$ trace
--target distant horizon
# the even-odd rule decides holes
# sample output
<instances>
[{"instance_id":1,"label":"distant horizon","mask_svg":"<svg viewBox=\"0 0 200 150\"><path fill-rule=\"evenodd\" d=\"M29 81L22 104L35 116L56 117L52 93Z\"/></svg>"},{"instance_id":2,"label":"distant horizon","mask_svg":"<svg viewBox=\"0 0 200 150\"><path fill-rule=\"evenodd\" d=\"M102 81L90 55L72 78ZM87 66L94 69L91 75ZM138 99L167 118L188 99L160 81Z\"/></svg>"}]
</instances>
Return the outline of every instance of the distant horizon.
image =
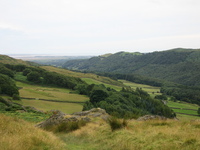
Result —
<instances>
[{"instance_id":1,"label":"distant horizon","mask_svg":"<svg viewBox=\"0 0 200 150\"><path fill-rule=\"evenodd\" d=\"M113 54L124 51L125 52L134 53L138 52L141 53L145 53L160 52L170 50L181 48L182 49L200 49L200 48L188 48L176 47L178 48L174 48L162 50L158 50L146 52L135 51L121 50L117 51L113 53L109 52L101 54L77 54L79 55L75 54L71 54L63 53L64 54L56 53L48 53L50 54L46 53L47 54L43 53L31 53L33 54L27 53L28 54L24 53L19 54L21 53L5 54L0 53L0 54L5 55L7 55L11 57L30 57L45 56L59 56L57 57L61 56L59 57L69 56L73 57L84 56L89 56L93 57L94 56L98 56L111 53L112 54Z\"/></svg>"}]
</instances>

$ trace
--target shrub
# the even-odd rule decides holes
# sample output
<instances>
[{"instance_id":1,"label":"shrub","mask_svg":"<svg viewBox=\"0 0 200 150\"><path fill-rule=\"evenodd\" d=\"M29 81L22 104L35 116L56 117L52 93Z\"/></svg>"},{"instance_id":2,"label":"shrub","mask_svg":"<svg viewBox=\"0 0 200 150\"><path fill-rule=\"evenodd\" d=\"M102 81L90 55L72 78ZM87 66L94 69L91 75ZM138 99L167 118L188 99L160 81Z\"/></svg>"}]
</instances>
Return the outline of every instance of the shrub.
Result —
<instances>
[{"instance_id":1,"label":"shrub","mask_svg":"<svg viewBox=\"0 0 200 150\"><path fill-rule=\"evenodd\" d=\"M118 119L115 117L111 117L108 121L108 122L110 126L112 131L114 131L122 128L127 126L127 121L125 119L122 121Z\"/></svg>"},{"instance_id":2,"label":"shrub","mask_svg":"<svg viewBox=\"0 0 200 150\"><path fill-rule=\"evenodd\" d=\"M17 94L13 94L12 98L14 99L12 100L20 100L20 96Z\"/></svg>"},{"instance_id":3,"label":"shrub","mask_svg":"<svg viewBox=\"0 0 200 150\"><path fill-rule=\"evenodd\" d=\"M79 121L74 121L64 122L55 126L51 128L50 126L50 128L46 128L46 130L49 130L55 132L65 132L65 133L73 131L81 128L81 127L86 125L86 121L81 120Z\"/></svg>"}]
</instances>

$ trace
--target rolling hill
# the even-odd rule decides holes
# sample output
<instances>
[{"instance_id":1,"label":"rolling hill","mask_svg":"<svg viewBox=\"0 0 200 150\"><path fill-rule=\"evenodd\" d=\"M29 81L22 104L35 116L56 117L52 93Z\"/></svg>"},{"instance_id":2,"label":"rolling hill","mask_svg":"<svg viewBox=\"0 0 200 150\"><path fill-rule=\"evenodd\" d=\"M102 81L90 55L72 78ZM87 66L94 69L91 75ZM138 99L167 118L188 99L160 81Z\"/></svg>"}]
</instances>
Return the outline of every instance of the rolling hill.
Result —
<instances>
[{"instance_id":1,"label":"rolling hill","mask_svg":"<svg viewBox=\"0 0 200 150\"><path fill-rule=\"evenodd\" d=\"M200 86L200 49L188 49L179 48L165 51L148 53L136 53L120 52L110 55L106 57L100 56L82 60L75 60L67 61L63 66L63 68L68 68L68 69L84 71L93 72L103 73L107 72L112 73L131 74L135 74L140 75L145 77L149 77L158 79L165 80L181 84L191 86Z\"/></svg>"},{"instance_id":2,"label":"rolling hill","mask_svg":"<svg viewBox=\"0 0 200 150\"><path fill-rule=\"evenodd\" d=\"M24 61L20 59L15 59L6 55L1 55L0 53L0 63L14 65L25 65L29 66L34 65L39 65L37 64L32 62L26 61Z\"/></svg>"}]
</instances>

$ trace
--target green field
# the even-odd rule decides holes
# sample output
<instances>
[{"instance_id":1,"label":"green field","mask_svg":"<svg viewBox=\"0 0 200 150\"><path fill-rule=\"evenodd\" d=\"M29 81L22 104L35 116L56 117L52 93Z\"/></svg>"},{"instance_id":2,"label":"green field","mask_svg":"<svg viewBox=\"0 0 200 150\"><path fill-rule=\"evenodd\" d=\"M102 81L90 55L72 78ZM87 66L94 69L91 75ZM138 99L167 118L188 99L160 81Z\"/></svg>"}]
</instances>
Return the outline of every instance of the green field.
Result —
<instances>
[{"instance_id":1,"label":"green field","mask_svg":"<svg viewBox=\"0 0 200 150\"><path fill-rule=\"evenodd\" d=\"M72 91L68 89L52 87L45 87L38 85L31 85L24 83L20 82L16 82L17 86L22 88L18 91L20 92L20 97L22 97L22 99L19 103L26 106L32 106L36 108L44 111L55 110L60 110L64 112L65 113L70 113L77 112L82 110L82 104L78 103L72 103L56 102L44 101L40 99L43 99L48 100L74 102L79 102L83 103L89 100L89 99L87 96L75 94L71 93ZM27 98L32 98L31 100Z\"/></svg>"},{"instance_id":2,"label":"green field","mask_svg":"<svg viewBox=\"0 0 200 150\"><path fill-rule=\"evenodd\" d=\"M184 108L191 109L196 109L196 111L199 107L199 106L195 104L191 104L183 102L178 102L168 101L167 105L170 107Z\"/></svg>"},{"instance_id":3,"label":"green field","mask_svg":"<svg viewBox=\"0 0 200 150\"><path fill-rule=\"evenodd\" d=\"M65 113L70 114L75 112L82 111L83 106L81 105L83 104L74 103L70 103L54 102L45 101L37 100L29 100L23 99L22 101L21 99L21 104L25 106L32 106L40 110L46 111L55 110L59 110Z\"/></svg>"},{"instance_id":4,"label":"green field","mask_svg":"<svg viewBox=\"0 0 200 150\"><path fill-rule=\"evenodd\" d=\"M161 94L160 91L160 87L157 87L148 85L140 84L124 80L118 80L121 81L124 85L129 86L134 89L139 88L141 88L153 97L157 96L155 95L160 95Z\"/></svg>"},{"instance_id":5,"label":"green field","mask_svg":"<svg viewBox=\"0 0 200 150\"><path fill-rule=\"evenodd\" d=\"M188 116L191 115L198 115L197 111L199 107L198 105L194 104L192 104L184 102L178 102L168 101L167 104L170 108L171 106L173 110L173 111L177 113L177 116L179 119L184 120L200 119L200 117L198 116ZM178 113L183 113L188 114L190 115L179 114ZM194 109L192 110L184 110L186 109ZM181 108L179 109L173 109L174 108Z\"/></svg>"},{"instance_id":6,"label":"green field","mask_svg":"<svg viewBox=\"0 0 200 150\"><path fill-rule=\"evenodd\" d=\"M120 91L122 88L122 86L118 86L110 84L104 83L100 81L90 78L80 78L88 84L95 84L100 85L98 84L103 84L107 87L109 87L118 91Z\"/></svg>"}]
</instances>

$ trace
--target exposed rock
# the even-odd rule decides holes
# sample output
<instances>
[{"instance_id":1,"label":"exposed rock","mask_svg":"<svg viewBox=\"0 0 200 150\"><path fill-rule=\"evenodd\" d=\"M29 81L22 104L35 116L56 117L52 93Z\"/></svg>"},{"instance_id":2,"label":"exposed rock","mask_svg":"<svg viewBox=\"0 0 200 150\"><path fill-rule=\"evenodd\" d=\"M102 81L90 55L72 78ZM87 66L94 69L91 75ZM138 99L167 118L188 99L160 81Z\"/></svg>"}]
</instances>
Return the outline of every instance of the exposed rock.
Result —
<instances>
[{"instance_id":1,"label":"exposed rock","mask_svg":"<svg viewBox=\"0 0 200 150\"><path fill-rule=\"evenodd\" d=\"M162 116L156 115L147 115L140 117L136 120L139 121L155 120L167 120L167 118Z\"/></svg>"},{"instance_id":2,"label":"exposed rock","mask_svg":"<svg viewBox=\"0 0 200 150\"><path fill-rule=\"evenodd\" d=\"M78 112L71 114L73 115L65 114L62 112L57 110L56 112L54 109L52 116L46 120L36 125L36 127L45 128L46 128L61 124L61 123L72 122L77 122L81 120L88 122L90 122L92 118L94 118L98 117L103 119L104 120L108 119L108 115L109 116L106 112L106 111L100 108L96 108L86 111Z\"/></svg>"}]
</instances>

